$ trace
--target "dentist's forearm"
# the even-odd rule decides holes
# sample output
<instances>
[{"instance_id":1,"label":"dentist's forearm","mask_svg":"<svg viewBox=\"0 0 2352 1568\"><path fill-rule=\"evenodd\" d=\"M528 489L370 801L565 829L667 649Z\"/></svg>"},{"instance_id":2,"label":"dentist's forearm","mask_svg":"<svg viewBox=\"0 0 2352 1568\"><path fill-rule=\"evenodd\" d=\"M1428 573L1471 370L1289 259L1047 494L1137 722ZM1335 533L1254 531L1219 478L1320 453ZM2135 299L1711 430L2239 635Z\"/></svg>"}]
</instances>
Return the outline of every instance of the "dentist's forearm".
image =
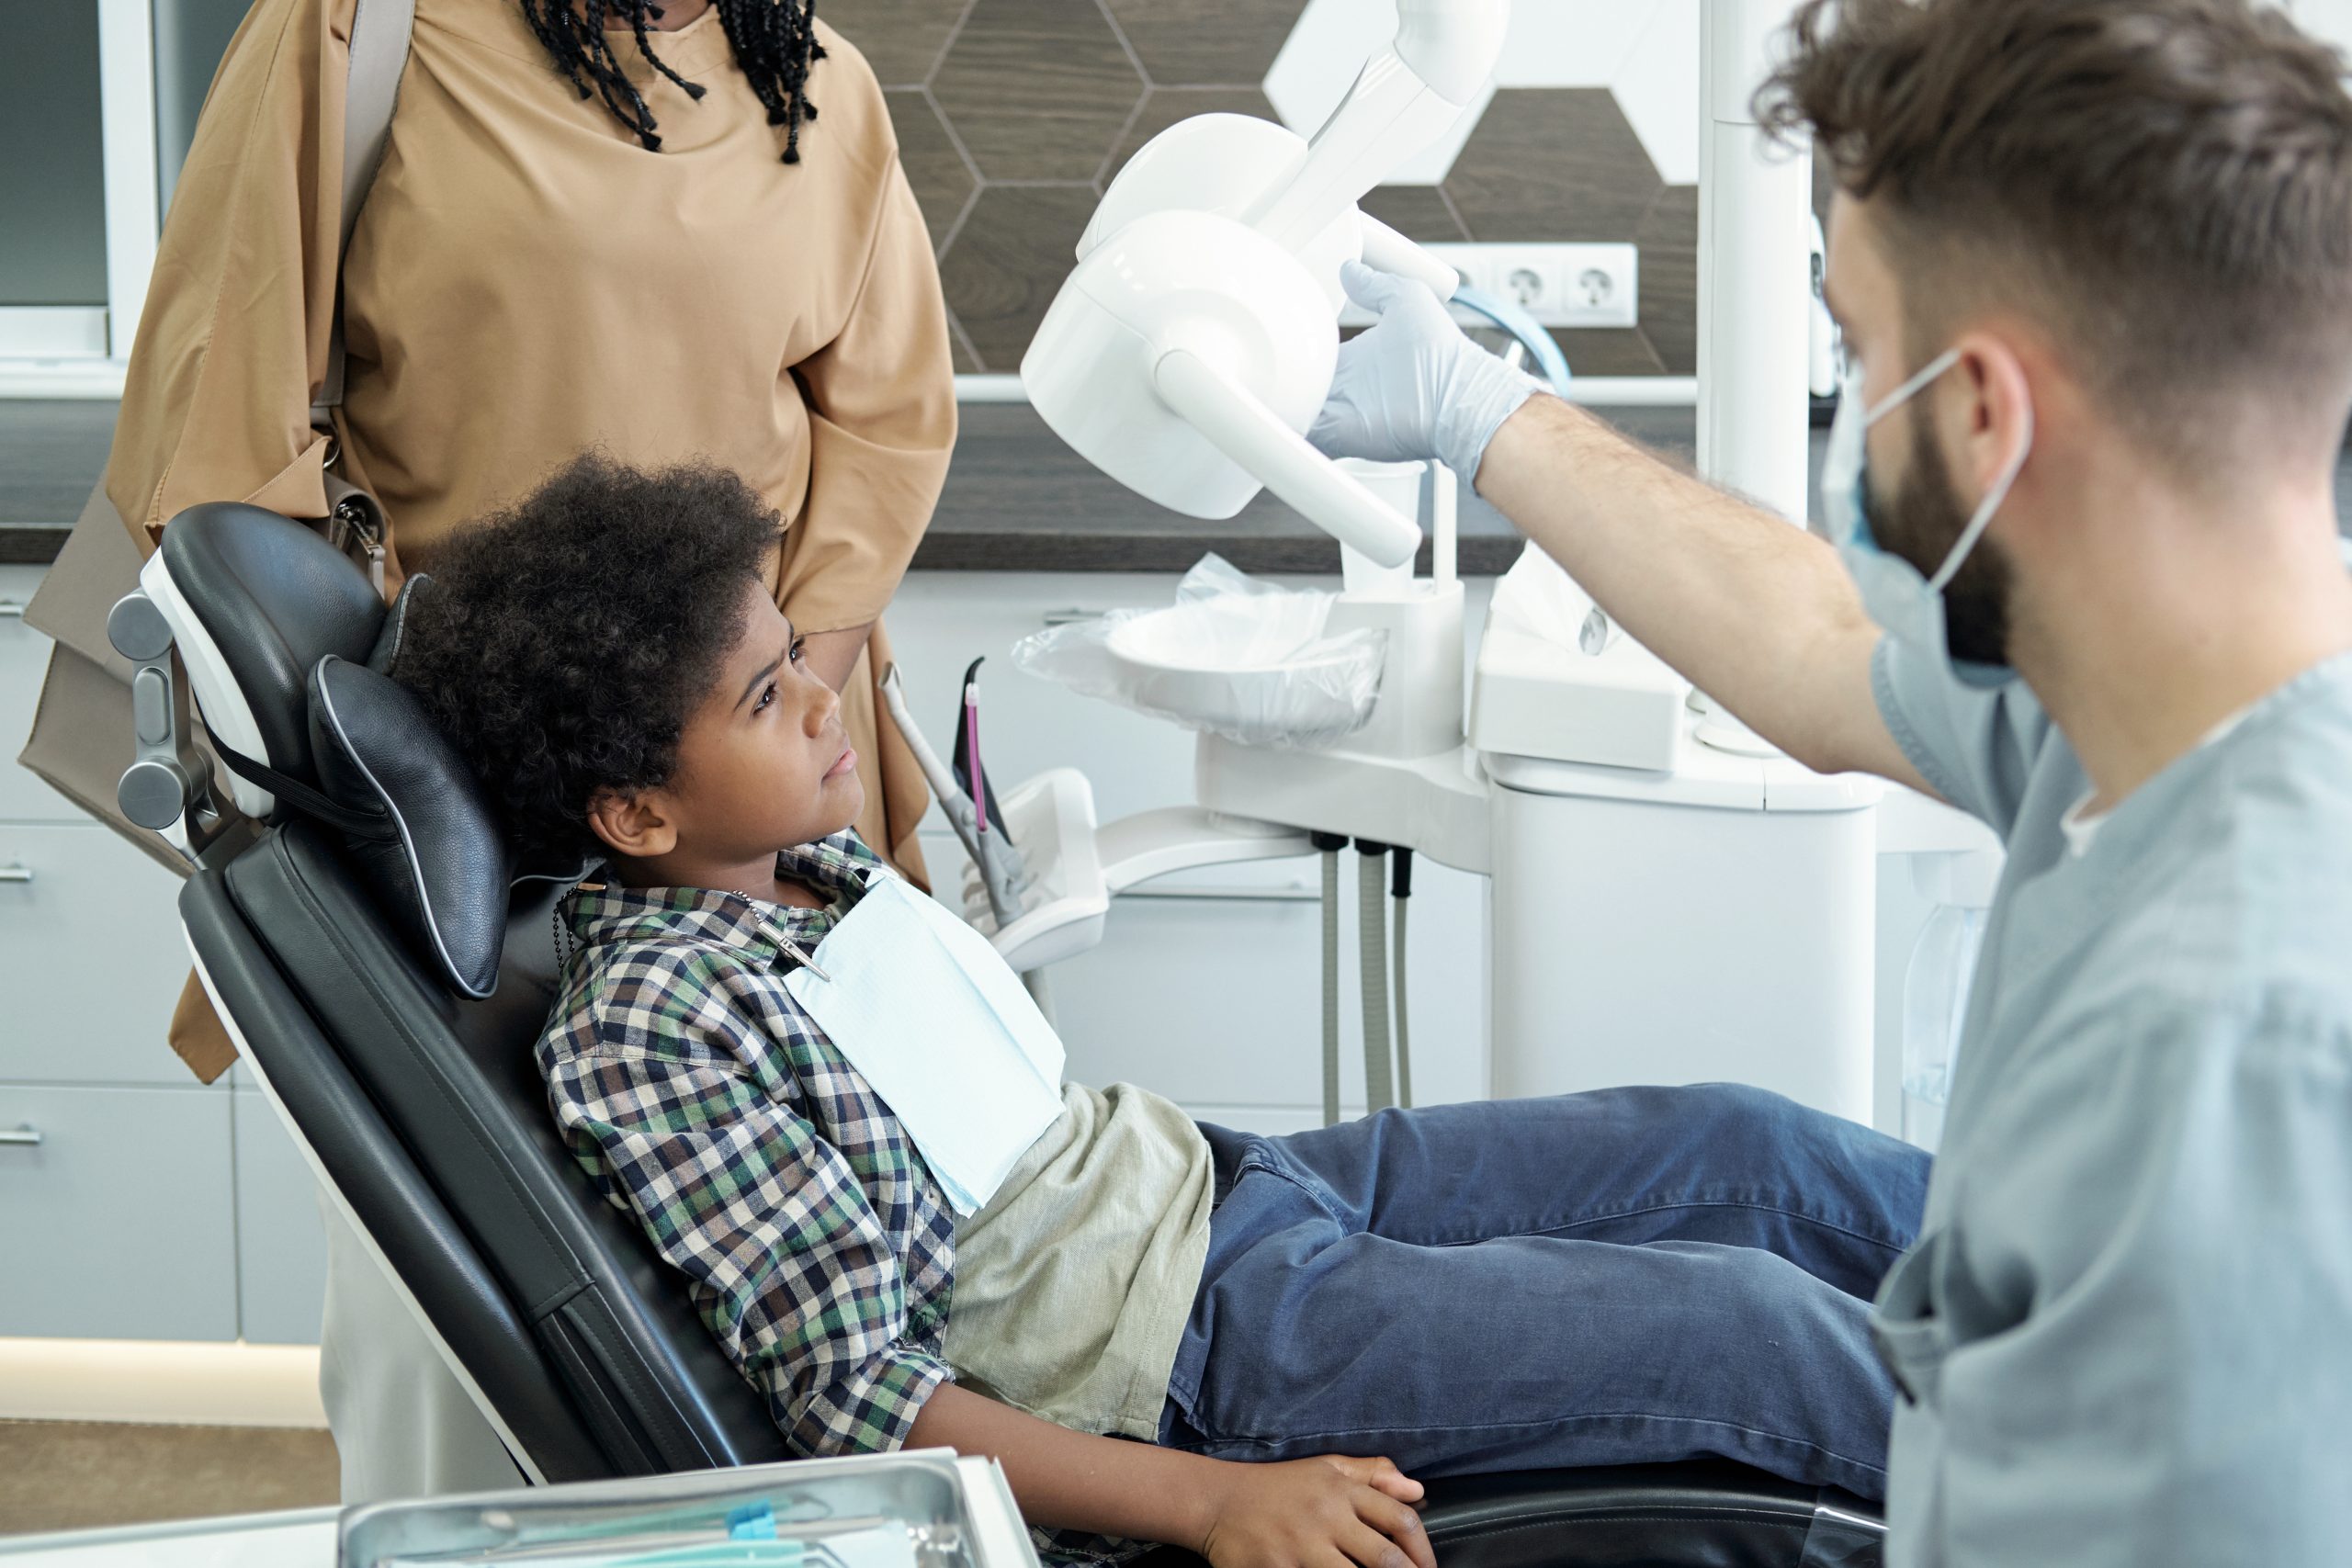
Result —
<instances>
[{"instance_id":1,"label":"dentist's forearm","mask_svg":"<svg viewBox=\"0 0 2352 1568\"><path fill-rule=\"evenodd\" d=\"M1616 433L1600 419L1555 397L1533 398L1496 432L1476 479L1477 491L1569 572L1627 632L1788 754L1823 772L1867 770L1917 785L1917 776L1883 726L1871 692L1868 666L1878 637L1833 549L1806 531L1717 491Z\"/></svg>"}]
</instances>

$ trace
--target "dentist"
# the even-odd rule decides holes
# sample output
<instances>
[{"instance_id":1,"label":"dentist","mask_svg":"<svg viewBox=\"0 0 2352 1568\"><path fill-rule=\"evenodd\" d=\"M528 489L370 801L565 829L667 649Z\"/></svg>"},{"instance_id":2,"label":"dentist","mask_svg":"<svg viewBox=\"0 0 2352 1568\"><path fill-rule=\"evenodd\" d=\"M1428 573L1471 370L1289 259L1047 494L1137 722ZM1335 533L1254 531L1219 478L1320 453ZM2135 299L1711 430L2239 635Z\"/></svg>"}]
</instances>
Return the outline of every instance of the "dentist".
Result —
<instances>
[{"instance_id":1,"label":"dentist","mask_svg":"<svg viewBox=\"0 0 2352 1568\"><path fill-rule=\"evenodd\" d=\"M1826 287L1849 356L1822 497L1836 547L1700 483L1476 350L1426 289L1356 267L1348 285L1382 320L1347 346L1315 440L1335 455L1445 460L1571 572L1629 631L1790 754L1821 771L1868 771L1940 796L2001 832L2009 851L1967 1015L1960 1068L1921 1238L1879 1293L1873 1332L1899 1386L1888 1503L1895 1563L2140 1563L2332 1561L2352 1529L2352 583L2340 560L2333 482L2352 399L2352 112L2341 59L2272 9L2233 0L1808 0L1760 106L1766 124L1813 138L1837 174Z\"/></svg>"}]
</instances>

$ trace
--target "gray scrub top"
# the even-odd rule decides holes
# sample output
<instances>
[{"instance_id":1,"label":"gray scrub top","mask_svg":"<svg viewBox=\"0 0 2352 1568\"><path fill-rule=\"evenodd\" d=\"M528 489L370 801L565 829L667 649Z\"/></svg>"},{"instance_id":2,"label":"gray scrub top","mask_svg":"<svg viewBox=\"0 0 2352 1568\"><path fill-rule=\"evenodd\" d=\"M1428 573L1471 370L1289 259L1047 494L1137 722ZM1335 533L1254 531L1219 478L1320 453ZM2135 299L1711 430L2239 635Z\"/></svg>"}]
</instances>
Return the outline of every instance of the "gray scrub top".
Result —
<instances>
[{"instance_id":1,"label":"gray scrub top","mask_svg":"<svg viewBox=\"0 0 2352 1568\"><path fill-rule=\"evenodd\" d=\"M1999 831L2009 852L1968 1006L1951 1101L1919 1240L1883 1283L1872 1325L1900 1385L1890 1470L1891 1563L1908 1565L2312 1563L2352 1560L2352 654L2316 666L2122 800L2079 858L2069 854L2059 823L2088 786L2075 752L2021 682L1984 693L1889 638L1874 660L1877 702L1904 750L1941 795Z\"/></svg>"}]
</instances>

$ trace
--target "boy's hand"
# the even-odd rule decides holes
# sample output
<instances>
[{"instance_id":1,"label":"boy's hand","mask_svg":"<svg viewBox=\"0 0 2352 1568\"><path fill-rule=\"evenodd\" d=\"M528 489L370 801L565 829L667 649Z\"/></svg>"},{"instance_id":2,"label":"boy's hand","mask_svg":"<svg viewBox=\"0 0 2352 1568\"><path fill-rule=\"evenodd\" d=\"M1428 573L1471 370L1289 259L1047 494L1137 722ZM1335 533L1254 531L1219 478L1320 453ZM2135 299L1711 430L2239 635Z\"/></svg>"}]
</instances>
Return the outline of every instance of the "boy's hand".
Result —
<instances>
[{"instance_id":1,"label":"boy's hand","mask_svg":"<svg viewBox=\"0 0 2352 1568\"><path fill-rule=\"evenodd\" d=\"M1434 1556L1413 1505L1424 1495L1421 1484L1405 1476L1387 1459L1326 1456L1283 1463L1229 1463L1199 1551L1216 1568L1336 1568L1350 1562L1363 1568L1435 1568Z\"/></svg>"}]
</instances>

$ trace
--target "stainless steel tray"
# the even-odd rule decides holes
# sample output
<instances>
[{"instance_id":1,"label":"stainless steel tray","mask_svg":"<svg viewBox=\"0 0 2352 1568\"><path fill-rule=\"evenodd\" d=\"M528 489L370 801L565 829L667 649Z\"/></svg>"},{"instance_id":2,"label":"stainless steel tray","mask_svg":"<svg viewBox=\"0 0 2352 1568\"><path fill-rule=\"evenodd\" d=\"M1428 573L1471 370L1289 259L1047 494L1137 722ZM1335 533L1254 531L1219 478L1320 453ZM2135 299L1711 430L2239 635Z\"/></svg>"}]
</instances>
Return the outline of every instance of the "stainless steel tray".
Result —
<instances>
[{"instance_id":1,"label":"stainless steel tray","mask_svg":"<svg viewBox=\"0 0 2352 1568\"><path fill-rule=\"evenodd\" d=\"M519 1568L557 1557L573 1562L608 1550L618 1557L673 1544L724 1542L733 1521L764 1512L776 1538L819 1546L828 1537L892 1522L907 1529L917 1568L1037 1568L1037 1561L996 1466L938 1450L851 1457L377 1505L347 1510L342 1517L337 1552L340 1568L402 1568L406 1565L511 1563Z\"/></svg>"}]
</instances>

